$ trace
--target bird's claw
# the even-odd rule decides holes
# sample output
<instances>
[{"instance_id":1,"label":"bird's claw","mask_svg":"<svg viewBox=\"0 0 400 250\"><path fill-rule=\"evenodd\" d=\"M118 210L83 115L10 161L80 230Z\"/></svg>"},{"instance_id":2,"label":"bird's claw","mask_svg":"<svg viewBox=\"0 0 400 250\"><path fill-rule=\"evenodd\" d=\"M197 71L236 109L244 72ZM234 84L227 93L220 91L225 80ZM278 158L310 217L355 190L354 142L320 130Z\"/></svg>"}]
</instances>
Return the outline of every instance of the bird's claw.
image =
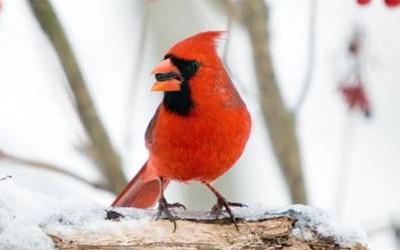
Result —
<instances>
[{"instance_id":1,"label":"bird's claw","mask_svg":"<svg viewBox=\"0 0 400 250\"><path fill-rule=\"evenodd\" d=\"M183 205L179 203L175 203L169 204L164 197L161 197L159 201L158 210L156 220L158 220L161 216L164 213L167 219L173 223L174 224L174 228L173 232L175 233L177 227L176 220L177 218L171 214L170 208L183 208L185 211L186 209L187 208Z\"/></svg>"},{"instance_id":2,"label":"bird's claw","mask_svg":"<svg viewBox=\"0 0 400 250\"><path fill-rule=\"evenodd\" d=\"M186 208L183 204L176 202L175 203L169 204L167 204L167 207L170 208L181 208L185 210L186 212Z\"/></svg>"},{"instance_id":3,"label":"bird's claw","mask_svg":"<svg viewBox=\"0 0 400 250\"><path fill-rule=\"evenodd\" d=\"M225 210L229 215L237 230L238 232L239 230L237 223L236 218L232 212L231 207L246 207L248 206L241 203L235 202L229 202L224 199L226 198L220 197L219 197L216 204L213 206L210 213L216 217L217 220L222 213L223 212L223 208L225 208Z\"/></svg>"},{"instance_id":4,"label":"bird's claw","mask_svg":"<svg viewBox=\"0 0 400 250\"><path fill-rule=\"evenodd\" d=\"M219 199L217 203L212 207L210 214L216 216L217 220L223 211L223 207L229 214L227 207L247 207L247 205L241 203L235 202L228 202L224 199Z\"/></svg>"}]
</instances>

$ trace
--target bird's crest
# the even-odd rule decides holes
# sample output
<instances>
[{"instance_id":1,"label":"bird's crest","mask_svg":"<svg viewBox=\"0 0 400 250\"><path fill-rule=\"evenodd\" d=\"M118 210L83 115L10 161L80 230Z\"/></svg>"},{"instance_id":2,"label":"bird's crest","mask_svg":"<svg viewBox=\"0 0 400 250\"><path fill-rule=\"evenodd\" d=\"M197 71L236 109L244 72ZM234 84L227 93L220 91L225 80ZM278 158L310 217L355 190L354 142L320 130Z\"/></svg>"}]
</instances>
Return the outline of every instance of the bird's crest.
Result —
<instances>
[{"instance_id":1,"label":"bird's crest","mask_svg":"<svg viewBox=\"0 0 400 250\"><path fill-rule=\"evenodd\" d=\"M201 59L205 57L209 57L213 55L217 56L216 51L216 46L217 40L221 38L226 32L224 31L208 31L197 34L179 42L172 47L167 53L168 54L173 55L180 58L188 60Z\"/></svg>"}]
</instances>

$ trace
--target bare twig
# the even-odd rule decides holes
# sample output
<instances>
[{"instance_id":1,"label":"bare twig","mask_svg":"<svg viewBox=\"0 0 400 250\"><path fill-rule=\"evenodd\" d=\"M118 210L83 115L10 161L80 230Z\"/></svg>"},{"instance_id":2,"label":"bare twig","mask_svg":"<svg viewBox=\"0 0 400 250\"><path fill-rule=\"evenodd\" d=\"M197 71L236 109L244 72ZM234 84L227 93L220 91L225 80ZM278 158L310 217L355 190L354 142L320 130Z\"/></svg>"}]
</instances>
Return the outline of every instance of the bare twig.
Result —
<instances>
[{"instance_id":1,"label":"bare twig","mask_svg":"<svg viewBox=\"0 0 400 250\"><path fill-rule=\"evenodd\" d=\"M89 160L95 165L99 165L101 164L101 160L97 157L96 151L92 144L89 142L81 141L77 143L74 143L73 145L74 149L80 154L85 157Z\"/></svg>"},{"instance_id":2,"label":"bare twig","mask_svg":"<svg viewBox=\"0 0 400 250\"><path fill-rule=\"evenodd\" d=\"M396 218L396 216L395 216L391 218L389 217L379 217L371 219L363 223L367 234L369 239L371 239L374 237L378 237L380 234L389 232L393 233L397 240L400 245L400 226L399 222Z\"/></svg>"},{"instance_id":3,"label":"bare twig","mask_svg":"<svg viewBox=\"0 0 400 250\"><path fill-rule=\"evenodd\" d=\"M96 188L102 188L100 189L110 190L110 188L104 185L87 180L76 174L72 172L68 171L61 167L56 165L43 162L35 160L28 159L18 156L13 155L9 153L3 152L5 151L0 151L0 160L7 160L16 163L24 165L41 169L46 170L65 175L69 177Z\"/></svg>"},{"instance_id":4,"label":"bare twig","mask_svg":"<svg viewBox=\"0 0 400 250\"><path fill-rule=\"evenodd\" d=\"M369 117L371 113L371 109L369 99L365 94L363 86L365 83L362 79L362 58L361 54L363 51L363 34L361 28L356 28L347 48L348 58L350 62L348 71L343 80L339 81L339 88L344 99L349 108L344 129L344 133L341 151L341 155L338 178L336 196L336 212L340 214L343 210L345 203L350 182L352 166L351 159L354 152L355 140L357 125L355 122L353 114L353 109L358 109L363 112L366 117Z\"/></svg>"},{"instance_id":5,"label":"bare twig","mask_svg":"<svg viewBox=\"0 0 400 250\"><path fill-rule=\"evenodd\" d=\"M240 91L240 92L244 94L248 94L248 91L243 83L231 69L230 65L228 62L228 58L230 50L231 40L232 35L232 30L234 26L234 22L238 19L239 15L238 10L238 4L232 0L224 0L222 1L218 1L212 2L217 9L227 17L226 24L227 28L226 29L227 33L225 39L225 45L222 52L222 59L224 63L225 67L236 86Z\"/></svg>"},{"instance_id":6,"label":"bare twig","mask_svg":"<svg viewBox=\"0 0 400 250\"><path fill-rule=\"evenodd\" d=\"M308 45L308 49L306 71L304 79L303 86L300 93L299 98L294 108L293 112L297 115L303 104L309 91L311 85L314 66L315 58L315 51L316 29L316 20L317 6L318 0L310 0L310 17L309 22Z\"/></svg>"},{"instance_id":7,"label":"bare twig","mask_svg":"<svg viewBox=\"0 0 400 250\"><path fill-rule=\"evenodd\" d=\"M133 79L129 87L128 93L127 108L127 116L125 132L125 137L127 148L129 149L131 145L130 140L132 132L132 120L134 117L132 114L132 109L134 106L135 95L137 94L138 87L142 70L142 67L144 59L144 53L146 46L146 40L148 32L149 16L150 16L149 9L149 1L143 1L143 18L141 26L141 30L139 38L139 42L136 53L135 68L133 75Z\"/></svg>"},{"instance_id":8,"label":"bare twig","mask_svg":"<svg viewBox=\"0 0 400 250\"><path fill-rule=\"evenodd\" d=\"M286 108L274 75L269 48L267 31L268 27L268 16L267 8L263 0L240 0L243 18L243 22L248 31L250 38L256 70L256 75L259 86L262 110L270 135L272 146L289 188L293 202L298 203L307 203L305 186L303 177L298 144L295 128L295 121L291 112Z\"/></svg>"},{"instance_id":9,"label":"bare twig","mask_svg":"<svg viewBox=\"0 0 400 250\"><path fill-rule=\"evenodd\" d=\"M12 178L12 176L8 175L5 176L1 178L0 177L0 181L2 181L6 179Z\"/></svg>"},{"instance_id":10,"label":"bare twig","mask_svg":"<svg viewBox=\"0 0 400 250\"><path fill-rule=\"evenodd\" d=\"M118 193L124 188L127 183L123 173L119 156L114 148L108 135L99 117L90 95L89 91L83 78L67 38L55 13L50 3L46 0L30 0L29 2L37 19L45 33L49 38L59 58L68 80L71 89L74 96L79 116L91 142L96 151L96 154L99 159L101 164L97 166L104 177L108 179L111 185L111 189L114 193Z\"/></svg>"},{"instance_id":11,"label":"bare twig","mask_svg":"<svg viewBox=\"0 0 400 250\"><path fill-rule=\"evenodd\" d=\"M350 183L351 173L351 157L353 152L355 139L356 125L351 112L349 111L346 119L346 123L344 129L343 141L341 149L341 156L337 183L336 198L336 213L340 215L343 211L347 196L347 191Z\"/></svg>"},{"instance_id":12,"label":"bare twig","mask_svg":"<svg viewBox=\"0 0 400 250\"><path fill-rule=\"evenodd\" d=\"M237 14L236 11L236 5L230 0L223 0L222 2L225 8L227 15L227 32L225 46L223 51L223 55L222 57L225 64L227 64L227 60L229 48L231 34L230 30L231 31L233 23L233 21Z\"/></svg>"}]
</instances>

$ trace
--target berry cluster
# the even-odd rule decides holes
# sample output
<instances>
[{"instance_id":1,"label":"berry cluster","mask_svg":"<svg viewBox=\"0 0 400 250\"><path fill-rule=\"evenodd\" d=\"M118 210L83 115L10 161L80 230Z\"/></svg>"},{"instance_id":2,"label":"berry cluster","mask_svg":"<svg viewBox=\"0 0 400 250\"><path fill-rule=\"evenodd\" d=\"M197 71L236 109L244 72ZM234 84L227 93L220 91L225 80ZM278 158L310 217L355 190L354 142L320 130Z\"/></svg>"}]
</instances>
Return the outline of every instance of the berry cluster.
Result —
<instances>
[{"instance_id":1,"label":"berry cluster","mask_svg":"<svg viewBox=\"0 0 400 250\"><path fill-rule=\"evenodd\" d=\"M400 6L400 0L384 0L385 5L391 8L395 7ZM370 0L357 0L357 3L361 5L366 5L370 3L372 1Z\"/></svg>"},{"instance_id":2,"label":"berry cluster","mask_svg":"<svg viewBox=\"0 0 400 250\"><path fill-rule=\"evenodd\" d=\"M361 54L366 52L363 49L363 33L359 30L355 30L354 34L349 43L347 49L349 57L349 70L343 79L339 83L339 90L345 101L350 110L355 110L363 113L367 117L371 117L371 107L369 97L367 94L365 83L363 79L362 70L361 70L363 66L362 61Z\"/></svg>"},{"instance_id":3,"label":"berry cluster","mask_svg":"<svg viewBox=\"0 0 400 250\"><path fill-rule=\"evenodd\" d=\"M366 117L369 117L371 114L371 110L369 100L365 91L363 84L359 83L357 84L343 84L339 89L343 96L350 109L357 109L362 112L363 112Z\"/></svg>"}]
</instances>

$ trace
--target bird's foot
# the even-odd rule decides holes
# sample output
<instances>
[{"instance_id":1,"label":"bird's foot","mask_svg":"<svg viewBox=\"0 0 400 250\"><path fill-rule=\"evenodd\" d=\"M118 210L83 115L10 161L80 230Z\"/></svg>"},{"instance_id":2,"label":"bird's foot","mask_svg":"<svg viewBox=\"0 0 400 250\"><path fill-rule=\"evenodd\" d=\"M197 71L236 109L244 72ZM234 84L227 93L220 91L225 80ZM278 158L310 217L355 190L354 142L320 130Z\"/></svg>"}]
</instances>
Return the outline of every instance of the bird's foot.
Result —
<instances>
[{"instance_id":1,"label":"bird's foot","mask_svg":"<svg viewBox=\"0 0 400 250\"><path fill-rule=\"evenodd\" d=\"M246 207L248 206L241 203L235 202L230 202L226 201L226 199L221 196L217 198L217 203L212 207L211 212L212 215L216 216L216 218L217 220L222 213L223 212L223 208L225 208L225 210L229 215L231 219L234 224L237 231L239 231L236 218L233 213L231 209L231 207Z\"/></svg>"},{"instance_id":2,"label":"bird's foot","mask_svg":"<svg viewBox=\"0 0 400 250\"><path fill-rule=\"evenodd\" d=\"M176 222L176 217L171 214L170 208L184 208L182 209L186 210L186 207L183 205L179 203L174 203L170 204L166 201L165 197L161 196L159 200L158 211L156 219L157 220L160 218L163 213L166 215L167 219L173 223L174 227L173 233L174 232L175 232L177 227Z\"/></svg>"},{"instance_id":3,"label":"bird's foot","mask_svg":"<svg viewBox=\"0 0 400 250\"><path fill-rule=\"evenodd\" d=\"M186 208L183 204L176 202L174 203L167 203L167 207L170 208L181 208L185 210L186 212Z\"/></svg>"}]
</instances>

